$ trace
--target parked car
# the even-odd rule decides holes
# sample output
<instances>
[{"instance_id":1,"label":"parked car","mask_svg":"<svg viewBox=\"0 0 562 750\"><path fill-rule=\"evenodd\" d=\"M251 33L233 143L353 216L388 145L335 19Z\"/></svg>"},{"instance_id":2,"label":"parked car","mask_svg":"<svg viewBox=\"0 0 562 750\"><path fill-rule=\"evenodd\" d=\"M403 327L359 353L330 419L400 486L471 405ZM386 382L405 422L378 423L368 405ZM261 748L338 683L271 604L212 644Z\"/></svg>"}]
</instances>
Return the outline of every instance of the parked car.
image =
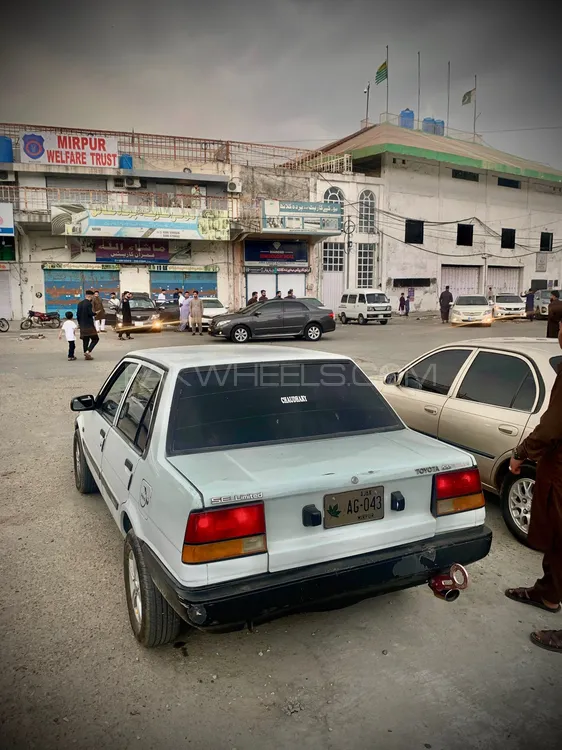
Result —
<instances>
[{"instance_id":1,"label":"parked car","mask_svg":"<svg viewBox=\"0 0 562 750\"><path fill-rule=\"evenodd\" d=\"M535 428L548 404L549 395L562 359L557 340L525 338L495 338L486 340L464 341L439 348L420 357L399 371L389 374L382 384L375 380L382 393L410 428L469 451L476 457L484 487L500 496L502 514L509 529L519 541L526 542L535 477L535 465L526 463L518 477L508 471L512 450Z\"/></svg>"},{"instance_id":2,"label":"parked car","mask_svg":"<svg viewBox=\"0 0 562 750\"><path fill-rule=\"evenodd\" d=\"M526 320L526 305L525 301L521 296L513 294L499 294L495 296L493 311L493 318L503 318L508 317L514 319L521 318Z\"/></svg>"},{"instance_id":3,"label":"parked car","mask_svg":"<svg viewBox=\"0 0 562 750\"><path fill-rule=\"evenodd\" d=\"M544 289L535 292L535 299L534 303L535 307L535 319L548 319L548 312L552 290Z\"/></svg>"},{"instance_id":4,"label":"parked car","mask_svg":"<svg viewBox=\"0 0 562 750\"><path fill-rule=\"evenodd\" d=\"M478 471L470 454L408 430L361 370L347 357L308 350L260 346L232 351L219 346L148 349L126 355L114 369L97 395L78 396L70 404L76 416L73 457L76 487L83 494L99 491L125 540L123 561L127 604L134 636L148 648L175 640L182 620L202 630L243 624L340 597L362 598L429 582L439 599L454 600L468 580L461 566L483 558L489 551L492 533L485 527L485 509Z\"/></svg>"},{"instance_id":5,"label":"parked car","mask_svg":"<svg viewBox=\"0 0 562 750\"><path fill-rule=\"evenodd\" d=\"M338 308L338 316L342 324L346 324L351 321L356 320L358 324L364 325L371 321L379 322L382 325L386 325L392 314L391 302L381 290L360 288L362 289L347 289L342 296L340 304Z\"/></svg>"},{"instance_id":6,"label":"parked car","mask_svg":"<svg viewBox=\"0 0 562 750\"><path fill-rule=\"evenodd\" d=\"M300 300L274 300L252 304L238 312L215 316L211 321L209 328L210 335L223 337L237 343L246 343L252 339L285 337L304 338L312 342L319 341L324 333L335 331L334 313L329 308L319 307L311 302Z\"/></svg>"},{"instance_id":7,"label":"parked car","mask_svg":"<svg viewBox=\"0 0 562 750\"><path fill-rule=\"evenodd\" d=\"M161 332L162 328L162 322L160 314L153 300L147 295L135 295L130 300L130 306L133 325L136 331L155 332ZM116 313L116 318L115 329L118 331L123 328L123 315L121 310Z\"/></svg>"},{"instance_id":8,"label":"parked car","mask_svg":"<svg viewBox=\"0 0 562 750\"><path fill-rule=\"evenodd\" d=\"M202 297L204 308L202 322L203 328L208 328L211 320L215 315L227 314L228 309L218 298L212 297ZM171 300L164 303L157 303L157 307L161 312L161 319L164 325L179 324L180 316L180 310L177 300Z\"/></svg>"},{"instance_id":9,"label":"parked car","mask_svg":"<svg viewBox=\"0 0 562 750\"><path fill-rule=\"evenodd\" d=\"M479 295L463 295L457 297L451 309L450 318L450 322L454 325L471 323L486 326L492 325L492 316L493 302L489 301L485 296Z\"/></svg>"}]
</instances>

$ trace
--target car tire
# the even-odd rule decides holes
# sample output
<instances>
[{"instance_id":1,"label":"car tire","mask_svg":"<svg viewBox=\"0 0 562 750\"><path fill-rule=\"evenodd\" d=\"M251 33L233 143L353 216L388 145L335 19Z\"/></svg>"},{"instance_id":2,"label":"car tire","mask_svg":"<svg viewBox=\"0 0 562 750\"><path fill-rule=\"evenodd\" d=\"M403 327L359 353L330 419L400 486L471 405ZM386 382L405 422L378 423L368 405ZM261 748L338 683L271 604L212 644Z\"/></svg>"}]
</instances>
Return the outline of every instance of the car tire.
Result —
<instances>
[{"instance_id":1,"label":"car tire","mask_svg":"<svg viewBox=\"0 0 562 750\"><path fill-rule=\"evenodd\" d=\"M380 325L387 325L388 321L388 320L384 319L386 320L380 320Z\"/></svg>"},{"instance_id":2,"label":"car tire","mask_svg":"<svg viewBox=\"0 0 562 750\"><path fill-rule=\"evenodd\" d=\"M345 313L341 313L340 316L340 321L342 325L346 325L348 323L348 319Z\"/></svg>"},{"instance_id":3,"label":"car tire","mask_svg":"<svg viewBox=\"0 0 562 750\"><path fill-rule=\"evenodd\" d=\"M533 466L522 466L519 476L508 472L502 484L500 494L500 501L502 514L507 527L514 537L528 547L528 530L532 505L532 495L537 472Z\"/></svg>"},{"instance_id":4,"label":"car tire","mask_svg":"<svg viewBox=\"0 0 562 750\"><path fill-rule=\"evenodd\" d=\"M147 648L153 648L172 642L177 638L181 625L181 618L169 604L155 585L148 571L140 543L134 532L130 530L125 538L123 564L124 562L124 578L128 611L131 627L137 641Z\"/></svg>"},{"instance_id":5,"label":"car tire","mask_svg":"<svg viewBox=\"0 0 562 750\"><path fill-rule=\"evenodd\" d=\"M322 336L323 331L321 325L317 323L309 323L305 329L304 334L304 338L308 341L315 342L320 340Z\"/></svg>"},{"instance_id":6,"label":"car tire","mask_svg":"<svg viewBox=\"0 0 562 750\"><path fill-rule=\"evenodd\" d=\"M358 324L361 325L365 325L367 324L367 320L365 318L362 314L359 314L357 320Z\"/></svg>"},{"instance_id":7,"label":"car tire","mask_svg":"<svg viewBox=\"0 0 562 750\"><path fill-rule=\"evenodd\" d=\"M85 458L83 449L78 430L75 430L73 444L73 458L75 483L76 487L81 494L90 494L98 492L97 484Z\"/></svg>"},{"instance_id":8,"label":"car tire","mask_svg":"<svg viewBox=\"0 0 562 750\"><path fill-rule=\"evenodd\" d=\"M239 325L233 328L230 335L230 338L232 342L240 344L246 343L250 340L251 336L249 329L245 326Z\"/></svg>"}]
</instances>

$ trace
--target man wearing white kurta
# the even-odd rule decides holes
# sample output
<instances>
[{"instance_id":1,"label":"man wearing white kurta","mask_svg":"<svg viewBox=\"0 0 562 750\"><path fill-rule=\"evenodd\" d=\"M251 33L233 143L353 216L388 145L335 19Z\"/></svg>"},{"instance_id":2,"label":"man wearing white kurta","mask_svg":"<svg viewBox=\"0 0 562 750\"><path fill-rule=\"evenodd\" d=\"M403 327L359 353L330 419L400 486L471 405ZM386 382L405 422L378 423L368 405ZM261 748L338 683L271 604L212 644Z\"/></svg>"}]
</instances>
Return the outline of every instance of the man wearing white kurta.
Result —
<instances>
[{"instance_id":1,"label":"man wearing white kurta","mask_svg":"<svg viewBox=\"0 0 562 750\"><path fill-rule=\"evenodd\" d=\"M191 303L191 298L187 297L183 297L183 301L184 302L180 301L180 325L179 330L184 333L189 323Z\"/></svg>"}]
</instances>

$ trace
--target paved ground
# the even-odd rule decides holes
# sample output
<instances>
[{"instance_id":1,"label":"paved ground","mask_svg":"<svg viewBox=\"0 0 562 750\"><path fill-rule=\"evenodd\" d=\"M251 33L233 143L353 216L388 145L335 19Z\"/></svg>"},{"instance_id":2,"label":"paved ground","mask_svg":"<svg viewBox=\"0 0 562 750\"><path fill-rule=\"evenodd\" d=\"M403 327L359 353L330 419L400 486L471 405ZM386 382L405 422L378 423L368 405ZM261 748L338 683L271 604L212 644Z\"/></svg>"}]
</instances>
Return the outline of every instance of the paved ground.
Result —
<instances>
[{"instance_id":1,"label":"paved ground","mask_svg":"<svg viewBox=\"0 0 562 750\"><path fill-rule=\"evenodd\" d=\"M71 460L72 415L67 408L70 396L95 391L120 355L132 349L163 344L191 346L201 340L173 333L138 337L131 343L118 343L112 333L103 338L93 362L66 362L63 344L48 330L45 339L18 342L12 331L0 338L0 532L0 744L6 748L193 748L211 750L267 748L436 749L560 747L562 659L531 646L527 634L536 627L562 627L562 619L510 602L501 594L505 587L534 581L540 566L540 556L516 543L506 531L493 501L489 505L489 522L496 534L489 558L472 567L473 585L454 605L436 600L425 587L389 595L335 611L295 615L259 627L257 632L208 635L186 631L177 645L150 652L138 647L129 630L122 579L120 536L99 496L82 497L74 489ZM385 327L341 327L316 347L353 355L371 375L398 366L439 343L477 336L544 334L545 323L508 323L489 330L458 331L436 321L397 320Z\"/></svg>"}]
</instances>

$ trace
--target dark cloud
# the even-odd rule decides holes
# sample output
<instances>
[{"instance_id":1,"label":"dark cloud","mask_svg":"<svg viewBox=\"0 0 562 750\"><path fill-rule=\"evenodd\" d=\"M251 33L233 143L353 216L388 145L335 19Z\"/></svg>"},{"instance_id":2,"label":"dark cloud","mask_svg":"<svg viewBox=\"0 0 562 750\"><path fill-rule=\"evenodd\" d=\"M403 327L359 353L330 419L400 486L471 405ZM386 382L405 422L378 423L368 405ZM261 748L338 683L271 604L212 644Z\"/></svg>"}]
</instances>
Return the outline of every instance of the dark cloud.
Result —
<instances>
[{"instance_id":1,"label":"dark cloud","mask_svg":"<svg viewBox=\"0 0 562 750\"><path fill-rule=\"evenodd\" d=\"M332 0L286 0L282 2L209 0L205 2L105 0L93 3L33 0L19 7L12 4L3 13L4 29L0 65L0 119L96 128L122 129L251 140L292 142L312 147L356 129L365 109L364 87L385 56L385 45L390 46L390 110L417 107L417 51L422 52L421 116L445 117L447 104L447 61L452 62L451 127L466 130L472 129L472 108L460 106L462 94L473 86L474 74L478 74L478 127L490 145L562 167L562 130L506 131L562 124L562 89L558 34L561 12L555 2L479 2ZM385 85L371 88L371 118L376 120L385 107Z\"/></svg>"}]
</instances>

